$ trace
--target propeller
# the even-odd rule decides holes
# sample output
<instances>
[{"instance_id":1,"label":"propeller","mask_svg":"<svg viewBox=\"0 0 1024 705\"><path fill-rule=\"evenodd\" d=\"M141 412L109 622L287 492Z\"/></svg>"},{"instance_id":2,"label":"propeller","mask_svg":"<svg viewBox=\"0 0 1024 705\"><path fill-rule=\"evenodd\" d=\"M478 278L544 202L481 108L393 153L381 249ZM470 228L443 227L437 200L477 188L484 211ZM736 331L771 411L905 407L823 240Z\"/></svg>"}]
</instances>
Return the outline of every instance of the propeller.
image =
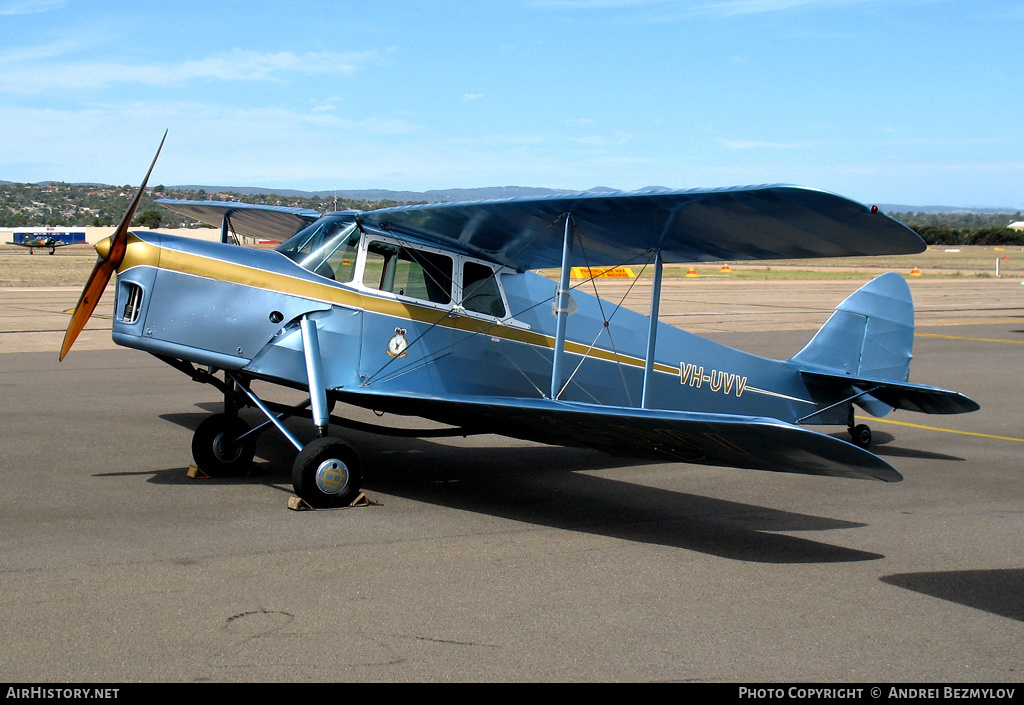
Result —
<instances>
[{"instance_id":1,"label":"propeller","mask_svg":"<svg viewBox=\"0 0 1024 705\"><path fill-rule=\"evenodd\" d=\"M149 178L158 158L167 135L166 130L152 162L139 188L113 234L104 241L95 245L99 256L79 299L66 332L61 348L59 360L63 360L94 311L113 273L122 262L126 251L129 227L143 195Z\"/></svg>"}]
</instances>

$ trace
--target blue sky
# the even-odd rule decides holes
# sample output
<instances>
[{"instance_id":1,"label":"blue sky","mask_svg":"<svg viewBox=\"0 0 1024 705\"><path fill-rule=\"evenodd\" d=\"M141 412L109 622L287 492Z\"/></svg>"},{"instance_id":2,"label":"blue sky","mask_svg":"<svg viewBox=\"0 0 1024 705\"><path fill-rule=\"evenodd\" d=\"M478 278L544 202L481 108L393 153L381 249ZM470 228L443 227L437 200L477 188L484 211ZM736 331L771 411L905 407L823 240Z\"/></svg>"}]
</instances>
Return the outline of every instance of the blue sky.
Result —
<instances>
[{"instance_id":1,"label":"blue sky","mask_svg":"<svg viewBox=\"0 0 1024 705\"><path fill-rule=\"evenodd\" d=\"M509 185L578 189L603 186L629 190L653 185L685 188L788 182L830 190L866 203L1024 207L1024 2L1004 0L447 0L176 2L158 3L111 0L0 0L0 180L51 180L138 183L165 128L171 133L150 183L325 189L383 188L404 190Z\"/></svg>"}]
</instances>

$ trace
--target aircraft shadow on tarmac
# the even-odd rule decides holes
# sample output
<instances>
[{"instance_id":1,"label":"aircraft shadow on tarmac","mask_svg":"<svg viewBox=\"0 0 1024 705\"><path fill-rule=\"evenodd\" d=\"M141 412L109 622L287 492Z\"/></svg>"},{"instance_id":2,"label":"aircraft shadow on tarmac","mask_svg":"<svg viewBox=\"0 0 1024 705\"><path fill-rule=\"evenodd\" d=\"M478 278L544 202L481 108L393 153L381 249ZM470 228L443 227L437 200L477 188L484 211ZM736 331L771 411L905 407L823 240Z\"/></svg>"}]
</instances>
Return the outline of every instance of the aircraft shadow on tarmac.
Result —
<instances>
[{"instance_id":1,"label":"aircraft shadow on tarmac","mask_svg":"<svg viewBox=\"0 0 1024 705\"><path fill-rule=\"evenodd\" d=\"M629 482L629 469L650 463L618 458L596 451L537 445L469 447L411 437L392 437L347 430L343 434L365 457L364 486L369 497L376 492L440 506L544 526L690 550L742 561L780 564L850 562L880 559L884 556L777 532L826 531L860 527L864 524L792 512L658 488ZM296 451L274 431L260 438L255 454L263 460L248 477L215 480L220 483L262 483L285 492ZM184 467L155 472L152 483L189 484ZM163 414L164 419L194 430L206 414ZM288 426L302 440L311 430L307 421ZM622 470L615 479L590 473L617 468Z\"/></svg>"},{"instance_id":2,"label":"aircraft shadow on tarmac","mask_svg":"<svg viewBox=\"0 0 1024 705\"><path fill-rule=\"evenodd\" d=\"M885 583L987 612L1018 621L1024 621L1024 569L999 569L912 573L884 576L879 579Z\"/></svg>"},{"instance_id":3,"label":"aircraft shadow on tarmac","mask_svg":"<svg viewBox=\"0 0 1024 705\"><path fill-rule=\"evenodd\" d=\"M892 457L913 458L927 460L950 461L965 462L964 458L917 449L890 445L897 438L891 434L872 428L872 440L870 451L881 457ZM829 434L842 440L849 440L849 433L843 432Z\"/></svg>"}]
</instances>

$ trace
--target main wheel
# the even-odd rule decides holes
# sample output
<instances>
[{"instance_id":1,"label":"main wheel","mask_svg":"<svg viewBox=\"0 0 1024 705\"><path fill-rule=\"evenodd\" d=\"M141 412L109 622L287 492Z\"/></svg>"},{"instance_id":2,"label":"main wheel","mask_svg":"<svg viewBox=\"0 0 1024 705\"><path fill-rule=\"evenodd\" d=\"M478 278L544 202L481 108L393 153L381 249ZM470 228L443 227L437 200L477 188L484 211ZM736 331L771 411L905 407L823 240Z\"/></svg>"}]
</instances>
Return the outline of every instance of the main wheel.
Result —
<instances>
[{"instance_id":1,"label":"main wheel","mask_svg":"<svg viewBox=\"0 0 1024 705\"><path fill-rule=\"evenodd\" d=\"M236 416L230 418L224 414L216 414L206 418L197 428L192 439L192 453L197 466L210 476L223 477L241 475L250 468L255 452L255 437L251 436L238 441L239 437L248 432L250 428L246 422Z\"/></svg>"},{"instance_id":2,"label":"main wheel","mask_svg":"<svg viewBox=\"0 0 1024 705\"><path fill-rule=\"evenodd\" d=\"M853 443L859 447L866 449L871 445L872 437L871 429L866 424L861 424L850 428L849 431Z\"/></svg>"},{"instance_id":3,"label":"main wheel","mask_svg":"<svg viewBox=\"0 0 1024 705\"><path fill-rule=\"evenodd\" d=\"M362 477L357 454L349 445L335 438L325 437L316 439L305 446L299 453L293 465L293 484L296 494L312 506L319 508L346 506L352 502L358 494Z\"/></svg>"}]
</instances>

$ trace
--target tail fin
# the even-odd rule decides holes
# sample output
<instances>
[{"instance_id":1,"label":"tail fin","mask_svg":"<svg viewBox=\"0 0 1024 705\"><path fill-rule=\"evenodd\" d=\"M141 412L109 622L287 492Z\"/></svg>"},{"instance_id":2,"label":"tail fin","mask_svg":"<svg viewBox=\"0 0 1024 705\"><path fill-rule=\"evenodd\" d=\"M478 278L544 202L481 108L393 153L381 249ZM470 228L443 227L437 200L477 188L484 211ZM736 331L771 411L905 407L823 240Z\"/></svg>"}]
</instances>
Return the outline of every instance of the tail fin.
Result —
<instances>
[{"instance_id":1,"label":"tail fin","mask_svg":"<svg viewBox=\"0 0 1024 705\"><path fill-rule=\"evenodd\" d=\"M850 400L876 416L883 416L894 408L937 414L968 413L979 408L976 402L956 392L909 383L909 366L912 355L914 328L914 310L909 287L902 276L887 272L862 287L840 304L833 314L807 345L790 360L807 377L834 389L839 393L852 395Z\"/></svg>"},{"instance_id":2,"label":"tail fin","mask_svg":"<svg viewBox=\"0 0 1024 705\"><path fill-rule=\"evenodd\" d=\"M833 314L807 345L790 360L804 370L902 382L908 381L914 334L914 309L909 287L901 275L891 272L879 276L856 291L839 305Z\"/></svg>"}]
</instances>

